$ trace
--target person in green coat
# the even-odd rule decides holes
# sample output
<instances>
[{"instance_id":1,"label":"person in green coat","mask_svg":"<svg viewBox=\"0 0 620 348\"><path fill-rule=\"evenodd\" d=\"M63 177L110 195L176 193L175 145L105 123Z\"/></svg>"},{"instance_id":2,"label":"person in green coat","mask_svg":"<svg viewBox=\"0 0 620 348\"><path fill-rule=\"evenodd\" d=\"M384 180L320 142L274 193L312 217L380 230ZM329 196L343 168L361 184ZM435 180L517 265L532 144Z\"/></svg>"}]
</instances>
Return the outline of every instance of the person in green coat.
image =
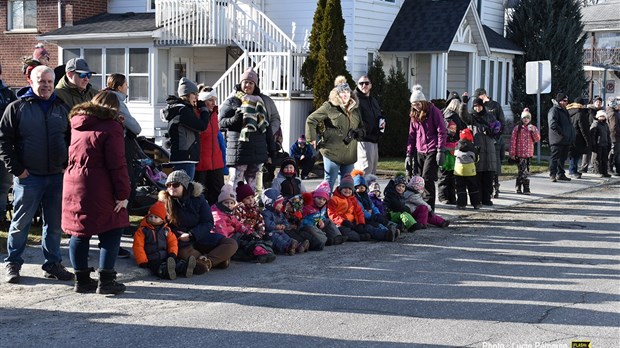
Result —
<instances>
[{"instance_id":1,"label":"person in green coat","mask_svg":"<svg viewBox=\"0 0 620 348\"><path fill-rule=\"evenodd\" d=\"M66 63L65 70L65 76L62 77L56 86L55 91L59 98L72 109L75 105L90 101L99 91L90 84L90 80L94 72L90 68L87 63L83 58L73 58Z\"/></svg>"},{"instance_id":2,"label":"person in green coat","mask_svg":"<svg viewBox=\"0 0 620 348\"><path fill-rule=\"evenodd\" d=\"M337 76L334 83L335 87L330 93L328 100L306 119L306 139L323 155L324 173L324 180L329 182L330 188L333 189L337 176L341 178L352 171L357 160L357 141L362 138L365 134L358 106L357 97L354 95L344 76Z\"/></svg>"}]
</instances>

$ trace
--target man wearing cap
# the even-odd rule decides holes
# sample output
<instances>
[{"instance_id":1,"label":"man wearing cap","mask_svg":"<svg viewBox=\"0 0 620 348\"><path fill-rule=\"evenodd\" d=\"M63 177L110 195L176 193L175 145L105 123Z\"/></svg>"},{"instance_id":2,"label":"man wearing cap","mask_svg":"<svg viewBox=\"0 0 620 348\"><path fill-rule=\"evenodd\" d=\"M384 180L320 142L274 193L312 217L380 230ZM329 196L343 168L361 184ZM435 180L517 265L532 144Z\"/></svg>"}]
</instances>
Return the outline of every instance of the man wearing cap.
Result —
<instances>
[{"instance_id":1,"label":"man wearing cap","mask_svg":"<svg viewBox=\"0 0 620 348\"><path fill-rule=\"evenodd\" d=\"M501 163L504 153L503 130L505 126L505 118L503 110L500 104L490 98L484 88L477 88L474 94L474 98L478 98L482 99L487 113L493 117L495 121L499 122L499 129L493 132L493 136L496 142L495 146L496 156L497 157L496 162L497 167L493 179L494 192L493 197L498 199L499 195L499 177L501 174Z\"/></svg>"},{"instance_id":2,"label":"man wearing cap","mask_svg":"<svg viewBox=\"0 0 620 348\"><path fill-rule=\"evenodd\" d=\"M42 205L43 223L42 249L45 259L43 266L44 277L62 280L72 280L74 276L64 268L60 249L61 233L61 218L63 175L68 159L68 144L70 131L67 106L56 95L53 88L54 74L52 69L43 65L34 68L31 73L31 85L20 90L17 95L19 99L8 106L0 122L0 155L10 173L15 176L13 183L14 213L9 230L7 243L8 255L4 260L6 271L6 282L17 284L20 280L20 269L24 262L22 255L25 249L30 226L37 209Z\"/></svg>"},{"instance_id":3,"label":"man wearing cap","mask_svg":"<svg viewBox=\"0 0 620 348\"><path fill-rule=\"evenodd\" d=\"M290 156L295 159L297 164L297 168L301 168L301 173L300 177L304 180L308 178L308 176L312 169L315 163L314 152L312 146L308 146L307 140L304 134L301 134L297 141L290 146Z\"/></svg>"},{"instance_id":4,"label":"man wearing cap","mask_svg":"<svg viewBox=\"0 0 620 348\"><path fill-rule=\"evenodd\" d=\"M384 116L382 115L381 108L377 99L371 95L372 83L370 79L367 75L362 75L358 80L358 84L354 92L358 99L360 112L365 131L365 135L357 141L357 160L354 167L363 171L365 175L372 174L376 174L378 159L379 159L378 146L378 142L385 130L386 121Z\"/></svg>"},{"instance_id":5,"label":"man wearing cap","mask_svg":"<svg viewBox=\"0 0 620 348\"><path fill-rule=\"evenodd\" d=\"M572 180L565 175L564 164L567 159L570 146L574 143L576 136L575 130L572 125L569 114L566 108L569 102L568 96L563 93L558 93L555 100L552 100L554 106L548 111L549 143L551 151L551 155L549 164L550 178L551 182L564 181Z\"/></svg>"},{"instance_id":6,"label":"man wearing cap","mask_svg":"<svg viewBox=\"0 0 620 348\"><path fill-rule=\"evenodd\" d=\"M66 63L65 70L65 76L60 80L56 86L56 95L62 100L71 108L76 105L91 100L99 91L90 84L89 82L93 72L89 67L86 61L82 58L73 58Z\"/></svg>"},{"instance_id":7,"label":"man wearing cap","mask_svg":"<svg viewBox=\"0 0 620 348\"><path fill-rule=\"evenodd\" d=\"M222 130L226 130L226 164L229 168L229 184L235 188L240 181L245 181L256 193L262 189L262 176L258 175L262 170L264 163L270 163L276 155L277 149L274 139L274 135L280 127L280 117L274 102L267 96L261 93L258 84L258 75L251 66L242 75L239 84L235 86L235 94L227 99L220 108L219 125ZM247 139L241 139L241 131L246 125L243 120L248 118L243 115L250 109L241 107L245 105L262 105L262 107L251 108L264 113L264 121L268 122L268 127L261 128L257 131L245 133Z\"/></svg>"}]
</instances>

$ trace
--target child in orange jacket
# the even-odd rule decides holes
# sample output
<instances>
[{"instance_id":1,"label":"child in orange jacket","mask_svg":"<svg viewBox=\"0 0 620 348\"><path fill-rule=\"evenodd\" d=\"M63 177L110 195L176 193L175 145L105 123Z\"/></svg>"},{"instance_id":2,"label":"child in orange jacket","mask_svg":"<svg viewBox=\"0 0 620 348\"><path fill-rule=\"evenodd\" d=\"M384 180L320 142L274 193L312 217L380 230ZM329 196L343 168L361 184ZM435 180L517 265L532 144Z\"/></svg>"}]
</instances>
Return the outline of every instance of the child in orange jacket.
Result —
<instances>
[{"instance_id":1,"label":"child in orange jacket","mask_svg":"<svg viewBox=\"0 0 620 348\"><path fill-rule=\"evenodd\" d=\"M354 194L354 181L350 174L346 174L341 179L339 185L328 202L328 216L338 227L344 237L345 235L348 241L356 242L363 241L367 241L371 239L371 234L366 229L365 219L363 211Z\"/></svg>"},{"instance_id":2,"label":"child in orange jacket","mask_svg":"<svg viewBox=\"0 0 620 348\"><path fill-rule=\"evenodd\" d=\"M176 279L177 273L184 273L186 277L191 277L197 260L191 255L188 261L182 260L176 261L178 250L178 242L176 237L166 223L166 210L163 202L157 202L150 207L147 215L142 220L140 226L134 235L133 248L134 255L136 262L140 267L149 268L154 276L156 275L163 279Z\"/></svg>"}]
</instances>

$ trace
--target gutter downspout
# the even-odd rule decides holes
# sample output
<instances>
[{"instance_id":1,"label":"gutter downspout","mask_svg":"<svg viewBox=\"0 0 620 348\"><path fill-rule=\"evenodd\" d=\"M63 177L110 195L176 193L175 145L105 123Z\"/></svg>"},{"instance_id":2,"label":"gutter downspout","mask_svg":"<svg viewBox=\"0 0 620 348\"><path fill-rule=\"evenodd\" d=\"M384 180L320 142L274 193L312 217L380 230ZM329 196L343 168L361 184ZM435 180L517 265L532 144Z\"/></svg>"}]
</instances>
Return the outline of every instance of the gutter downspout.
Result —
<instances>
[{"instance_id":1,"label":"gutter downspout","mask_svg":"<svg viewBox=\"0 0 620 348\"><path fill-rule=\"evenodd\" d=\"M61 28L62 26L62 0L58 0L57 5L58 24L58 28Z\"/></svg>"}]
</instances>

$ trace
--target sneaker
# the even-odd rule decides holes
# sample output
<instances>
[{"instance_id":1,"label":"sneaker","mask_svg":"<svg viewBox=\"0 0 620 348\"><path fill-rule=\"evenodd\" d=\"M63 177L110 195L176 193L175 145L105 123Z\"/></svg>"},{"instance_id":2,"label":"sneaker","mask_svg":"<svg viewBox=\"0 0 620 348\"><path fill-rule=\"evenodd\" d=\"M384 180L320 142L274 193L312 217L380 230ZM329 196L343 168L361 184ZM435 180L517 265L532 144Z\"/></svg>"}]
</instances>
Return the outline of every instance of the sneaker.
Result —
<instances>
[{"instance_id":1,"label":"sneaker","mask_svg":"<svg viewBox=\"0 0 620 348\"><path fill-rule=\"evenodd\" d=\"M15 284L19 283L20 279L20 271L21 267L19 264L15 263L8 262L6 263L5 264L5 274L6 282Z\"/></svg>"},{"instance_id":2,"label":"sneaker","mask_svg":"<svg viewBox=\"0 0 620 348\"><path fill-rule=\"evenodd\" d=\"M44 277L47 278L56 279L65 281L74 280L74 274L66 270L66 268L59 262L51 265L44 273Z\"/></svg>"},{"instance_id":3,"label":"sneaker","mask_svg":"<svg viewBox=\"0 0 620 348\"><path fill-rule=\"evenodd\" d=\"M557 180L555 176L550 176L550 181L553 182L557 182Z\"/></svg>"},{"instance_id":4,"label":"sneaker","mask_svg":"<svg viewBox=\"0 0 620 348\"><path fill-rule=\"evenodd\" d=\"M491 201L486 201L488 202L483 201L482 204L482 205L487 206L493 206L493 202Z\"/></svg>"},{"instance_id":5,"label":"sneaker","mask_svg":"<svg viewBox=\"0 0 620 348\"><path fill-rule=\"evenodd\" d=\"M557 179L559 181L570 181L572 180L564 175L560 175L562 176L558 176Z\"/></svg>"},{"instance_id":6,"label":"sneaker","mask_svg":"<svg viewBox=\"0 0 620 348\"><path fill-rule=\"evenodd\" d=\"M521 194L523 193L521 188L519 185L515 190L517 194Z\"/></svg>"},{"instance_id":7,"label":"sneaker","mask_svg":"<svg viewBox=\"0 0 620 348\"><path fill-rule=\"evenodd\" d=\"M574 174L569 174L569 176L570 178L579 179L582 177L582 173L576 173Z\"/></svg>"},{"instance_id":8,"label":"sneaker","mask_svg":"<svg viewBox=\"0 0 620 348\"><path fill-rule=\"evenodd\" d=\"M476 204L478 205L474 205L474 209L478 210L481 209L482 205L480 204Z\"/></svg>"},{"instance_id":9,"label":"sneaker","mask_svg":"<svg viewBox=\"0 0 620 348\"><path fill-rule=\"evenodd\" d=\"M600 177L604 178L608 178L612 176L611 175L607 173L603 174L600 174Z\"/></svg>"},{"instance_id":10,"label":"sneaker","mask_svg":"<svg viewBox=\"0 0 620 348\"><path fill-rule=\"evenodd\" d=\"M131 254L128 250L121 247L119 247L118 256L118 258L128 258L132 255Z\"/></svg>"}]
</instances>

